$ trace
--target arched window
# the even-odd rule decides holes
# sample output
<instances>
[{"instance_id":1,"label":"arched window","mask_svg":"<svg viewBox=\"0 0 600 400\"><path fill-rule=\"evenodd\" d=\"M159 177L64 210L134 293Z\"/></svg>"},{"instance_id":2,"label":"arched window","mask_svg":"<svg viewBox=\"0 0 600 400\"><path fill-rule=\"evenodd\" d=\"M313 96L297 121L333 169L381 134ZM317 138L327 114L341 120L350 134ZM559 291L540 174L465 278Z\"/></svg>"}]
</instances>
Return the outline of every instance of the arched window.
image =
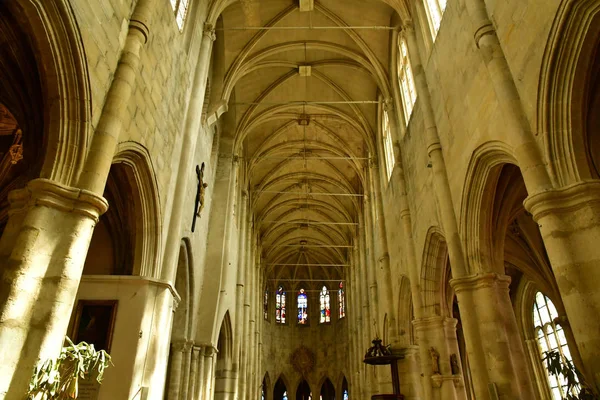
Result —
<instances>
[{"instance_id":1,"label":"arched window","mask_svg":"<svg viewBox=\"0 0 600 400\"><path fill-rule=\"evenodd\" d=\"M175 14L176 20L178 26L180 31L182 31L187 14L189 2L189 0L170 0L172 8Z\"/></svg>"},{"instance_id":2,"label":"arched window","mask_svg":"<svg viewBox=\"0 0 600 400\"><path fill-rule=\"evenodd\" d=\"M283 324L286 322L286 293L283 287L279 286L276 292L276 323Z\"/></svg>"},{"instance_id":3,"label":"arched window","mask_svg":"<svg viewBox=\"0 0 600 400\"><path fill-rule=\"evenodd\" d=\"M425 5L433 40L436 37L441 23L442 17L446 7L447 0L425 0Z\"/></svg>"},{"instance_id":4,"label":"arched window","mask_svg":"<svg viewBox=\"0 0 600 400\"><path fill-rule=\"evenodd\" d=\"M571 355L563 329L559 324L557 320L559 315L554 305L550 299L541 292L537 292L535 298L533 310L533 317L535 329L535 334L537 339L542 360L544 360L548 352L553 351L558 351L565 361L573 362ZM557 380L556 376L550 374L546 370L553 399L558 400L566 398L567 384L564 379ZM543 366L547 367L545 361Z\"/></svg>"},{"instance_id":5,"label":"arched window","mask_svg":"<svg viewBox=\"0 0 600 400\"><path fill-rule=\"evenodd\" d=\"M399 46L398 57L398 77L401 90L405 120L408 125L416 100L417 95L414 80L411 64L410 61L406 39L400 36L398 46Z\"/></svg>"},{"instance_id":6,"label":"arched window","mask_svg":"<svg viewBox=\"0 0 600 400\"><path fill-rule=\"evenodd\" d=\"M284 391L282 398L282 400L288 400L287 393L287 391Z\"/></svg>"},{"instance_id":7,"label":"arched window","mask_svg":"<svg viewBox=\"0 0 600 400\"><path fill-rule=\"evenodd\" d=\"M298 324L306 324L308 317L308 299L304 289L302 288L298 292L297 301L298 314L297 316L298 320Z\"/></svg>"},{"instance_id":8,"label":"arched window","mask_svg":"<svg viewBox=\"0 0 600 400\"><path fill-rule=\"evenodd\" d=\"M263 309L264 319L267 320L268 320L268 306L269 292L267 287L264 292L263 305Z\"/></svg>"},{"instance_id":9,"label":"arched window","mask_svg":"<svg viewBox=\"0 0 600 400\"><path fill-rule=\"evenodd\" d=\"M323 286L320 295L320 323L327 323L331 322L330 298L329 291L326 286Z\"/></svg>"},{"instance_id":10,"label":"arched window","mask_svg":"<svg viewBox=\"0 0 600 400\"><path fill-rule=\"evenodd\" d=\"M349 400L348 385L348 383L345 377L344 377L342 385L342 400Z\"/></svg>"},{"instance_id":11,"label":"arched window","mask_svg":"<svg viewBox=\"0 0 600 400\"><path fill-rule=\"evenodd\" d=\"M345 318L346 314L345 305L345 293L343 285L343 282L340 282L338 291L338 295L339 315L339 319Z\"/></svg>"},{"instance_id":12,"label":"arched window","mask_svg":"<svg viewBox=\"0 0 600 400\"><path fill-rule=\"evenodd\" d=\"M393 148L393 144L391 128L388 112L385 110L383 110L382 115L382 132L384 148L387 177L389 181L392 174L395 162L395 157Z\"/></svg>"}]
</instances>

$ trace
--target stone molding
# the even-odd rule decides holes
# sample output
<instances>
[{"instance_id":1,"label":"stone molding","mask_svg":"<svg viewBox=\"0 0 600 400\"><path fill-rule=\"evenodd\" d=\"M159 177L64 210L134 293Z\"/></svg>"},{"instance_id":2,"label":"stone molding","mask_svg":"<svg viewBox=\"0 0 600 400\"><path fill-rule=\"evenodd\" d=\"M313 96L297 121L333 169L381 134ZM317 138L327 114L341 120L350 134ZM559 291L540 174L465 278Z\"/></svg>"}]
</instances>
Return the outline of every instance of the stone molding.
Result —
<instances>
[{"instance_id":1,"label":"stone molding","mask_svg":"<svg viewBox=\"0 0 600 400\"><path fill-rule=\"evenodd\" d=\"M435 316L431 317L427 317L419 319L415 319L412 323L417 331L425 331L437 329L455 329L458 322L458 319L439 316Z\"/></svg>"},{"instance_id":2,"label":"stone molding","mask_svg":"<svg viewBox=\"0 0 600 400\"><path fill-rule=\"evenodd\" d=\"M107 275L83 275L80 282L91 283L112 283L119 284L144 285L150 285L168 289L173 297L174 303L174 312L181 300L181 298L171 283L166 281L154 278L150 278L139 276L129 276Z\"/></svg>"},{"instance_id":3,"label":"stone molding","mask_svg":"<svg viewBox=\"0 0 600 400\"><path fill-rule=\"evenodd\" d=\"M503 286L507 291L511 280L509 276L492 273L487 273L485 274L478 274L460 278L457 278L450 280L450 285L456 293L467 291L472 291L478 289L495 286Z\"/></svg>"},{"instance_id":4,"label":"stone molding","mask_svg":"<svg viewBox=\"0 0 600 400\"><path fill-rule=\"evenodd\" d=\"M10 214L26 211L28 209L37 206L44 206L65 212L78 214L93 220L96 224L100 216L106 212L108 208L108 203L106 199L90 191L67 186L47 179L39 178L29 182L25 188L13 191L9 195L9 200L11 207Z\"/></svg>"},{"instance_id":5,"label":"stone molding","mask_svg":"<svg viewBox=\"0 0 600 400\"><path fill-rule=\"evenodd\" d=\"M432 375L431 378L433 387L437 388L441 388L442 384L446 381L452 381L455 387L462 387L463 385L463 380L462 375L442 375L436 374L438 375Z\"/></svg>"},{"instance_id":6,"label":"stone molding","mask_svg":"<svg viewBox=\"0 0 600 400\"><path fill-rule=\"evenodd\" d=\"M537 222L549 214L554 213L564 214L577 211L589 204L600 202L600 180L593 180L591 181L583 181L572 184L559 189L553 189L535 194L527 198L524 202L525 209L533 215L533 219Z\"/></svg>"},{"instance_id":7,"label":"stone molding","mask_svg":"<svg viewBox=\"0 0 600 400\"><path fill-rule=\"evenodd\" d=\"M179 352L186 353L190 353L194 347L194 341L192 340L179 340L177 341L172 343L172 346L174 350Z\"/></svg>"},{"instance_id":8,"label":"stone molding","mask_svg":"<svg viewBox=\"0 0 600 400\"><path fill-rule=\"evenodd\" d=\"M488 21L478 28L476 30L474 34L474 38L477 48L479 49L481 48L480 43L481 40L484 36L489 35L495 35L495 29L493 25L490 21Z\"/></svg>"}]
</instances>

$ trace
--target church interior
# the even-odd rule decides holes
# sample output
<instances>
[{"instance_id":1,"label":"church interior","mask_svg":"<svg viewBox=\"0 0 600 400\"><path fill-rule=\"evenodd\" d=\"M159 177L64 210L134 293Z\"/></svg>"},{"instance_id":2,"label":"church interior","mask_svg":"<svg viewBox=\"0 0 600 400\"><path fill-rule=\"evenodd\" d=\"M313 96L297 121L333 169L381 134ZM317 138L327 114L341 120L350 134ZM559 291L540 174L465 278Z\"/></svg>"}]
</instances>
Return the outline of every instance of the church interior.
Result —
<instances>
[{"instance_id":1,"label":"church interior","mask_svg":"<svg viewBox=\"0 0 600 400\"><path fill-rule=\"evenodd\" d=\"M110 353L111 363L99 384L90 373L78 380L78 399L111 400L531 400L598 399L600 385L600 0L0 0L0 399L25 399L37 364L58 358L67 338Z\"/></svg>"}]
</instances>

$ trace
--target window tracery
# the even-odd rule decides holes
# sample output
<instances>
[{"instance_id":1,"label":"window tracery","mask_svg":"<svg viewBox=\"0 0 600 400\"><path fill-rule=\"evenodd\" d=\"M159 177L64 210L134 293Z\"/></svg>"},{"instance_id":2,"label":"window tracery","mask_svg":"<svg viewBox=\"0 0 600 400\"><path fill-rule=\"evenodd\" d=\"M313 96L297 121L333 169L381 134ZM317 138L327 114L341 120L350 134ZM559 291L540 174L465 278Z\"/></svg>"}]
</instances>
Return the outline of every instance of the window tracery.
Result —
<instances>
[{"instance_id":1,"label":"window tracery","mask_svg":"<svg viewBox=\"0 0 600 400\"><path fill-rule=\"evenodd\" d=\"M320 323L327 323L331 322L330 298L329 291L326 286L323 286L320 295Z\"/></svg>"},{"instance_id":2,"label":"window tracery","mask_svg":"<svg viewBox=\"0 0 600 400\"><path fill-rule=\"evenodd\" d=\"M401 90L401 94L405 119L407 125L412 113L417 96L412 69L409 57L408 48L406 40L403 36L399 38L398 65L398 78Z\"/></svg>"},{"instance_id":3,"label":"window tracery","mask_svg":"<svg viewBox=\"0 0 600 400\"><path fill-rule=\"evenodd\" d=\"M180 31L182 31L184 25L188 10L189 0L170 0L171 5L174 12L177 25Z\"/></svg>"},{"instance_id":4,"label":"window tracery","mask_svg":"<svg viewBox=\"0 0 600 400\"><path fill-rule=\"evenodd\" d=\"M308 297L303 288L301 288L298 293L297 300L298 315L297 316L298 320L298 324L306 324L308 319Z\"/></svg>"},{"instance_id":5,"label":"window tracery","mask_svg":"<svg viewBox=\"0 0 600 400\"><path fill-rule=\"evenodd\" d=\"M264 292L263 304L263 308L264 320L268 320L268 309L269 291L267 287Z\"/></svg>"},{"instance_id":6,"label":"window tracery","mask_svg":"<svg viewBox=\"0 0 600 400\"><path fill-rule=\"evenodd\" d=\"M345 292L343 284L343 282L340 282L338 292L338 297L339 315L339 319L345 318L346 314L345 303Z\"/></svg>"},{"instance_id":7,"label":"window tracery","mask_svg":"<svg viewBox=\"0 0 600 400\"><path fill-rule=\"evenodd\" d=\"M276 323L283 324L286 322L286 293L283 286L279 286L276 292L276 316L275 314Z\"/></svg>"},{"instance_id":8,"label":"window tracery","mask_svg":"<svg viewBox=\"0 0 600 400\"><path fill-rule=\"evenodd\" d=\"M383 110L382 121L382 131L384 147L385 157L386 171L388 180L390 179L392 174L395 162L395 157L393 148L393 144L391 128L389 117L387 110Z\"/></svg>"},{"instance_id":9,"label":"window tracery","mask_svg":"<svg viewBox=\"0 0 600 400\"><path fill-rule=\"evenodd\" d=\"M559 315L552 301L541 292L537 292L535 298L533 309L533 318L535 330L535 336L537 340L541 359L544 360L550 351L557 351L566 360L573 362L572 357L567 342L563 327L559 324L558 319ZM554 400L560 400L567 397L567 383L565 379L557 379L557 377L548 373L545 362L543 367L545 368L551 393Z\"/></svg>"}]
</instances>

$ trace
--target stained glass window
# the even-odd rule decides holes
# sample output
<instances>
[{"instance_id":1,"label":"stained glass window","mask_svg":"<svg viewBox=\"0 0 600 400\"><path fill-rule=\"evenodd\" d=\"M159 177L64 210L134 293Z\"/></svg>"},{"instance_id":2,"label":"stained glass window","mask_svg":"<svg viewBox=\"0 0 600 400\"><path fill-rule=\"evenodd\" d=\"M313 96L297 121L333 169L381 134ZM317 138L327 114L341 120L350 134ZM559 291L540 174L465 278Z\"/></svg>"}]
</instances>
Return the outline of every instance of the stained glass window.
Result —
<instances>
[{"instance_id":1,"label":"stained glass window","mask_svg":"<svg viewBox=\"0 0 600 400\"><path fill-rule=\"evenodd\" d=\"M391 127L388 112L385 110L383 110L382 121L382 133L384 146L385 156L385 160L387 176L388 180L389 180L392 174L395 162L395 157L393 148L393 144Z\"/></svg>"},{"instance_id":2,"label":"stained glass window","mask_svg":"<svg viewBox=\"0 0 600 400\"><path fill-rule=\"evenodd\" d=\"M408 125L416 100L417 95L414 80L412 69L409 57L408 49L406 40L402 37L399 38L398 65L398 77L400 85L405 120Z\"/></svg>"},{"instance_id":3,"label":"stained glass window","mask_svg":"<svg viewBox=\"0 0 600 400\"><path fill-rule=\"evenodd\" d=\"M346 389L344 389L343 394L343 400L349 400L348 390Z\"/></svg>"},{"instance_id":4,"label":"stained glass window","mask_svg":"<svg viewBox=\"0 0 600 400\"><path fill-rule=\"evenodd\" d=\"M286 293L283 287L279 286L276 292L276 314L275 318L277 323L284 324L286 321Z\"/></svg>"},{"instance_id":5,"label":"stained glass window","mask_svg":"<svg viewBox=\"0 0 600 400\"><path fill-rule=\"evenodd\" d=\"M282 398L282 400L288 400L287 393L287 391L284 391Z\"/></svg>"},{"instance_id":6,"label":"stained glass window","mask_svg":"<svg viewBox=\"0 0 600 400\"><path fill-rule=\"evenodd\" d=\"M263 312L265 321L266 320L268 320L268 306L269 292L267 287L264 292L263 307Z\"/></svg>"},{"instance_id":7,"label":"stained glass window","mask_svg":"<svg viewBox=\"0 0 600 400\"><path fill-rule=\"evenodd\" d=\"M442 17L446 7L447 0L425 0L425 6L431 30L432 36L435 40L438 31L441 24Z\"/></svg>"},{"instance_id":8,"label":"stained glass window","mask_svg":"<svg viewBox=\"0 0 600 400\"><path fill-rule=\"evenodd\" d=\"M298 293L297 300L298 315L297 316L298 320L298 324L306 324L308 317L308 297L303 288L301 288Z\"/></svg>"},{"instance_id":9,"label":"stained glass window","mask_svg":"<svg viewBox=\"0 0 600 400\"><path fill-rule=\"evenodd\" d=\"M174 12L177 24L180 31L183 30L184 23L187 15L188 10L189 0L170 0L171 5Z\"/></svg>"},{"instance_id":10,"label":"stained glass window","mask_svg":"<svg viewBox=\"0 0 600 400\"><path fill-rule=\"evenodd\" d=\"M339 315L339 319L345 318L346 314L345 305L345 292L343 284L343 282L340 282L338 292L338 297Z\"/></svg>"},{"instance_id":11,"label":"stained glass window","mask_svg":"<svg viewBox=\"0 0 600 400\"><path fill-rule=\"evenodd\" d=\"M536 335L542 360L544 360L549 351L558 351L565 361L573 362L563 328L558 323L557 319L559 315L552 301L546 296L539 291L536 295L533 310L533 317ZM547 372L548 380L553 399L560 400L567 397L567 381L561 376L558 380L555 375L551 375ZM545 361L543 366L546 367Z\"/></svg>"},{"instance_id":12,"label":"stained glass window","mask_svg":"<svg viewBox=\"0 0 600 400\"><path fill-rule=\"evenodd\" d=\"M320 295L320 323L329 323L331 320L330 300L330 296L329 291L326 286L323 286Z\"/></svg>"}]
</instances>

